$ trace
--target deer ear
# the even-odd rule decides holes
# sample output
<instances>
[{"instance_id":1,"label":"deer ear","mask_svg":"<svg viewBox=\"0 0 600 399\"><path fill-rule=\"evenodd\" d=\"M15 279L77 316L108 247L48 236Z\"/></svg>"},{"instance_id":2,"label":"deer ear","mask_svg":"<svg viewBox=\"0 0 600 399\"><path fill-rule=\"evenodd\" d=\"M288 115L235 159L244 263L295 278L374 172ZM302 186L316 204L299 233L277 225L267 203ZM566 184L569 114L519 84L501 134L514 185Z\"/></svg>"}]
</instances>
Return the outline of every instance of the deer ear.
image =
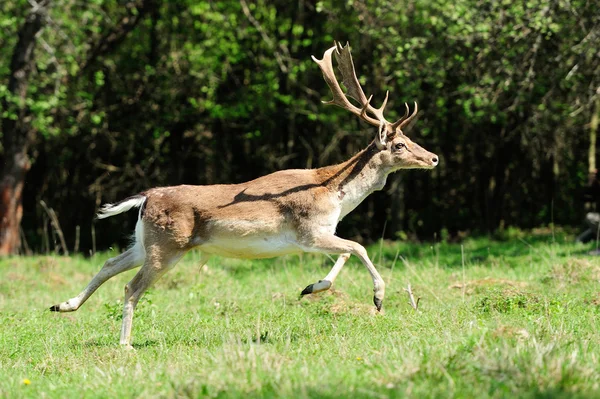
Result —
<instances>
[{"instance_id":1,"label":"deer ear","mask_svg":"<svg viewBox=\"0 0 600 399\"><path fill-rule=\"evenodd\" d=\"M387 140L387 130L383 121L379 124L378 133L375 141L376 143L377 149L382 150L386 148Z\"/></svg>"}]
</instances>

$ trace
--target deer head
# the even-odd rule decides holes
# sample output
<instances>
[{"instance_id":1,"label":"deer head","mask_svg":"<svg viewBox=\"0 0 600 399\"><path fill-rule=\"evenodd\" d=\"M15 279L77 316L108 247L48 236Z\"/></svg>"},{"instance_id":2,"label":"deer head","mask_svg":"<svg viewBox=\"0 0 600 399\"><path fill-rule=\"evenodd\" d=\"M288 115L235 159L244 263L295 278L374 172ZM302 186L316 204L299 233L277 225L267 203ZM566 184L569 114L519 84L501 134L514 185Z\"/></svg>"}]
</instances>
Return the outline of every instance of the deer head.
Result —
<instances>
[{"instance_id":1,"label":"deer head","mask_svg":"<svg viewBox=\"0 0 600 399\"><path fill-rule=\"evenodd\" d=\"M338 42L325 52L322 60L318 60L313 55L312 59L319 65L325 80L333 95L333 100L323 103L336 105L349 111L371 125L379 127L374 143L381 154L382 163L391 170L416 168L423 169L430 169L438 165L438 157L412 141L404 133L410 129L416 120L418 109L416 102L412 113L410 113L409 105L405 103L406 110L403 116L393 123L386 120L383 114L387 104L389 92L387 92L381 107L376 108L371 105L372 95L367 98L356 76L349 45L343 46ZM333 70L332 57L334 53L338 64L338 68L342 76L342 83L346 89L346 94L342 90ZM354 100L359 106L353 104L350 99Z\"/></svg>"}]
</instances>

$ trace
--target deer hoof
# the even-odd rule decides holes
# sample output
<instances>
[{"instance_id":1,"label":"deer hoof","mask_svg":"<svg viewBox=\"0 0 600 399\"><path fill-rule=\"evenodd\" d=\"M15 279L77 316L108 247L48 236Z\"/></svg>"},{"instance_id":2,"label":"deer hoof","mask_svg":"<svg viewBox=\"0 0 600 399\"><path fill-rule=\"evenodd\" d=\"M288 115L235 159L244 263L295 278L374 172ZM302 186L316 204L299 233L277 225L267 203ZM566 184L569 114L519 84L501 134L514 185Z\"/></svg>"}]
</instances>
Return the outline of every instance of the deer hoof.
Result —
<instances>
[{"instance_id":1,"label":"deer hoof","mask_svg":"<svg viewBox=\"0 0 600 399\"><path fill-rule=\"evenodd\" d=\"M319 282L312 284L308 286L302 291L301 296L321 292L329 289L332 285L332 283L328 280L319 280Z\"/></svg>"},{"instance_id":2,"label":"deer hoof","mask_svg":"<svg viewBox=\"0 0 600 399\"><path fill-rule=\"evenodd\" d=\"M312 294L313 292L313 290L314 284L310 284L301 292L301 296L307 295L308 294Z\"/></svg>"},{"instance_id":3,"label":"deer hoof","mask_svg":"<svg viewBox=\"0 0 600 399\"><path fill-rule=\"evenodd\" d=\"M378 312L380 312L382 307L382 299L375 297L374 296L373 301L374 303Z\"/></svg>"}]
</instances>

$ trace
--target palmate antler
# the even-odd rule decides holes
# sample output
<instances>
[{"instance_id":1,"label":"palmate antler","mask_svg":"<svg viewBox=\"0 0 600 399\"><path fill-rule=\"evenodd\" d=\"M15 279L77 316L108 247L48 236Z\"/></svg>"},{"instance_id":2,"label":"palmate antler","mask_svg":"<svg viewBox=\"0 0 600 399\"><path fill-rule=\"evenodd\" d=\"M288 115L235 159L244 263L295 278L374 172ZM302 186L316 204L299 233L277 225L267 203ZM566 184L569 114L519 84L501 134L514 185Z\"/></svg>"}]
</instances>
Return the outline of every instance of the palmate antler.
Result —
<instances>
[{"instance_id":1,"label":"palmate antler","mask_svg":"<svg viewBox=\"0 0 600 399\"><path fill-rule=\"evenodd\" d=\"M411 121L413 121L418 112L418 107L415 101L415 107L413 112L409 116L409 106L405 103L406 110L404 115L394 123L388 122L383 115L388 99L389 91L386 92L386 96L380 108L373 107L370 103L372 96L367 98L357 79L349 45L343 46L338 42L334 42L334 46L327 50L324 54L323 59L319 60L313 56L312 58L319 66L322 71L323 76L333 95L333 100L324 103L329 104L333 104L349 111L363 120L372 125L379 127L376 143L380 149L386 146L387 137L408 126ZM332 61L332 54L335 54L339 70L342 76L342 83L346 89L345 94L341 88L334 73ZM351 103L348 96L361 105L358 107Z\"/></svg>"}]
</instances>

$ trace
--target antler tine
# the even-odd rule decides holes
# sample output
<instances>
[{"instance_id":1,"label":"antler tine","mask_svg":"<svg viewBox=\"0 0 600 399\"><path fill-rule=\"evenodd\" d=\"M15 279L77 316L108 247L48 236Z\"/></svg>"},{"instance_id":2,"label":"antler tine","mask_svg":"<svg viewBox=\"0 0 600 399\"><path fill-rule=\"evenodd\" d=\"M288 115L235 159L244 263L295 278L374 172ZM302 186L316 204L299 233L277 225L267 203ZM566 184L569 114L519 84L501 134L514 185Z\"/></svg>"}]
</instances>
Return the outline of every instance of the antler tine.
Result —
<instances>
[{"instance_id":1,"label":"antler tine","mask_svg":"<svg viewBox=\"0 0 600 399\"><path fill-rule=\"evenodd\" d=\"M395 131L400 124L406 119L409 114L410 109L407 103L405 103L405 112L403 116L391 125L393 131Z\"/></svg>"},{"instance_id":2,"label":"antler tine","mask_svg":"<svg viewBox=\"0 0 600 399\"><path fill-rule=\"evenodd\" d=\"M358 108L351 103L343 92L337 80L333 69L332 58L332 53L338 49L339 43L334 43L336 44L324 53L323 59L319 60L316 57L312 56L312 58L319 66L323 74L324 79L332 92L333 100L324 103L329 104L333 104L349 111L372 125L377 126L380 124L379 120L373 118L366 114L366 111L371 108L361 88L360 92L365 100L361 101L354 97L360 95L348 90L348 95L358 101L364 107Z\"/></svg>"},{"instance_id":3,"label":"antler tine","mask_svg":"<svg viewBox=\"0 0 600 399\"><path fill-rule=\"evenodd\" d=\"M359 103L364 109L363 115L368 116L367 111L377 118L377 125L380 125L382 121L387 126L390 124L384 119L383 112L387 102L387 98L390 93L387 93L382 107L378 109L370 105L370 99L367 99L356 75L353 61L348 43L343 47L339 42L335 42L335 46L336 50L335 55L338 62L338 69L342 75L342 83L346 89L346 95Z\"/></svg>"},{"instance_id":4,"label":"antler tine","mask_svg":"<svg viewBox=\"0 0 600 399\"><path fill-rule=\"evenodd\" d=\"M386 124L390 124L385 119L383 115L383 113L387 104L388 99L389 95L389 91L390 90L386 91L386 95L384 100L380 108L376 109L371 107L371 112L375 115L376 115L378 119L382 122ZM370 99L369 102L370 104Z\"/></svg>"},{"instance_id":5,"label":"antler tine","mask_svg":"<svg viewBox=\"0 0 600 399\"><path fill-rule=\"evenodd\" d=\"M369 112L376 117L378 121L386 126L386 131L389 124L383 114L389 96L389 92L386 92L386 97L381 108L375 108L369 104L362 88L357 78L348 42L345 47L336 42L336 51L335 55L338 62L338 68L341 73L343 78L342 81L347 91L347 95L361 104Z\"/></svg>"},{"instance_id":6,"label":"antler tine","mask_svg":"<svg viewBox=\"0 0 600 399\"><path fill-rule=\"evenodd\" d=\"M361 118L367 115L366 114L366 113L370 105L370 103L373 97L373 95L371 95L367 100L363 107L362 106L361 113Z\"/></svg>"},{"instance_id":7,"label":"antler tine","mask_svg":"<svg viewBox=\"0 0 600 399\"><path fill-rule=\"evenodd\" d=\"M411 115L400 123L398 127L401 131L403 128L407 128L410 127L410 123L415 120L416 115L417 117L418 110L418 106L416 102L414 102L414 110Z\"/></svg>"}]
</instances>

